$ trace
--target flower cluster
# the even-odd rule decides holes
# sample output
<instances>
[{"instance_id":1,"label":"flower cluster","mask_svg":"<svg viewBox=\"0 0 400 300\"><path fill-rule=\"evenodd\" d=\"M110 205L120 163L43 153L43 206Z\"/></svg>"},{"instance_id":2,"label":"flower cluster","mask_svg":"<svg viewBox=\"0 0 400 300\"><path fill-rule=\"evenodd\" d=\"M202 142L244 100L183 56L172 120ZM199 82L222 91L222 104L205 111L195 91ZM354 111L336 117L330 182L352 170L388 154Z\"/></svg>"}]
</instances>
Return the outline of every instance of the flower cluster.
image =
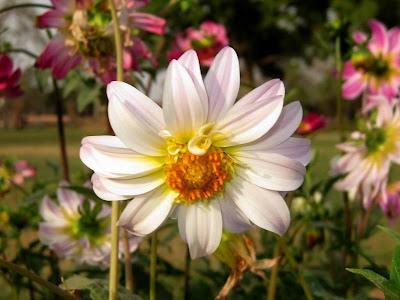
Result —
<instances>
[{"instance_id":1,"label":"flower cluster","mask_svg":"<svg viewBox=\"0 0 400 300\"><path fill-rule=\"evenodd\" d=\"M109 120L116 136L103 136L87 137L83 139L80 154L82 161L95 172L92 178L94 190L100 198L113 201L132 199L121 215L119 224L135 235L147 235L156 230L170 217L177 218L180 235L188 245L192 259L213 253L220 243L223 228L231 232L241 232L255 225L281 235L285 234L290 222L290 213L281 193L297 189L303 182L306 167L311 157L309 140L291 137L302 120L302 110L299 102L294 102L284 107L283 102L285 91L283 83L277 79L269 81L255 89L235 103L240 83L239 61L235 51L226 46L215 58L204 80L201 75L198 57L194 50L189 50L177 60L172 60L168 68L165 81L162 108L135 88L123 82L112 82L107 87Z\"/></svg>"},{"instance_id":2,"label":"flower cluster","mask_svg":"<svg viewBox=\"0 0 400 300\"><path fill-rule=\"evenodd\" d=\"M7 159L0 159L0 195L4 194L10 190L12 184L20 186L24 185L25 181L25 178L32 178L36 176L36 169L29 164L26 160L20 160L14 163Z\"/></svg>"},{"instance_id":3,"label":"flower cluster","mask_svg":"<svg viewBox=\"0 0 400 300\"><path fill-rule=\"evenodd\" d=\"M19 96L23 95L23 91L19 88L18 82L21 76L21 71L18 67L14 72L13 69L13 63L10 57L6 55L1 55L0 58L0 97L13 98L19 97Z\"/></svg>"},{"instance_id":4,"label":"flower cluster","mask_svg":"<svg viewBox=\"0 0 400 300\"><path fill-rule=\"evenodd\" d=\"M344 64L343 77L345 81L342 87L342 94L345 99L354 99L364 92L364 100L365 104L372 101L371 96L382 95L386 97L389 102L399 94L400 82L400 27L394 27L388 31L382 23L376 20L370 20L369 25L371 29L371 36L368 40L366 34L357 31L353 36L356 46L352 54L351 59Z\"/></svg>"},{"instance_id":5,"label":"flower cluster","mask_svg":"<svg viewBox=\"0 0 400 300\"><path fill-rule=\"evenodd\" d=\"M87 199L73 191L66 188L69 185L65 182L61 182L57 192L57 199L58 205L47 196L44 197L40 208L40 213L44 220L39 227L39 237L42 243L49 246L58 256L68 258L80 263L85 263L92 265L103 267L107 267L109 263L109 257L111 249L110 219L111 211L110 207ZM129 236L130 251L132 252L136 250L141 240L141 237ZM122 243L119 248L121 258L123 246Z\"/></svg>"},{"instance_id":6,"label":"flower cluster","mask_svg":"<svg viewBox=\"0 0 400 300\"><path fill-rule=\"evenodd\" d=\"M214 58L219 51L224 47L229 45L229 41L227 35L224 25L215 23L211 21L205 21L200 25L199 29L189 28L183 33L178 34L170 52L168 54L168 60L178 59L183 53L191 49L195 50L198 56L201 65L208 67L212 64Z\"/></svg>"},{"instance_id":7,"label":"flower cluster","mask_svg":"<svg viewBox=\"0 0 400 300\"><path fill-rule=\"evenodd\" d=\"M58 33L49 42L42 52L36 63L37 68L51 68L53 77L59 79L65 77L70 70L81 64L85 68L91 70L106 84L116 79L115 43L113 35L111 12L107 0L52 0L54 8L46 12L37 19L37 25L41 28L58 28ZM138 0L121 0L116 2L119 18L120 29L123 34L123 43L124 69L129 76L129 70L140 70L139 57L150 61L154 66L156 62L151 52L143 41L138 37L139 29L158 34L163 34L166 24L164 19L148 14L135 11L146 5L148 1Z\"/></svg>"}]
</instances>

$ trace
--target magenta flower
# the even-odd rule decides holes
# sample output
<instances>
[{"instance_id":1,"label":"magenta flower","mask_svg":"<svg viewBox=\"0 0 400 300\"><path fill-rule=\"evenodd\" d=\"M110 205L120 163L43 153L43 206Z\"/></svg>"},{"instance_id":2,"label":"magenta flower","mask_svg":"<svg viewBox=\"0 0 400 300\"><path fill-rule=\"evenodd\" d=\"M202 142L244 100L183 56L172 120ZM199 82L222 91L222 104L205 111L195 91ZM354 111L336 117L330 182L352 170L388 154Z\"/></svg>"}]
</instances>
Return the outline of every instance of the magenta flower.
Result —
<instances>
[{"instance_id":1,"label":"magenta flower","mask_svg":"<svg viewBox=\"0 0 400 300\"><path fill-rule=\"evenodd\" d=\"M193 49L196 51L201 65L209 67L213 61L214 58L219 51L230 43L227 36L226 30L224 25L215 23L211 21L206 21L201 24L199 29L189 28L183 33L178 34L178 35L172 49L168 54L168 61L179 58L182 54L188 50Z\"/></svg>"},{"instance_id":2,"label":"magenta flower","mask_svg":"<svg viewBox=\"0 0 400 300\"><path fill-rule=\"evenodd\" d=\"M359 44L354 51L351 59L344 64L343 77L345 81L342 87L342 94L345 99L353 99L359 96L363 91L367 91L371 95L383 94L389 100L398 95L400 84L400 28L394 27L388 31L382 23L376 20L370 20L369 25L371 29L371 36L367 43L365 34L357 31L353 36L354 41ZM366 47L362 44L366 42Z\"/></svg>"},{"instance_id":3,"label":"magenta flower","mask_svg":"<svg viewBox=\"0 0 400 300\"><path fill-rule=\"evenodd\" d=\"M15 98L21 96L23 93L18 84L18 82L21 76L21 71L18 67L13 73L13 63L10 57L6 55L1 55L0 58L0 97L3 96L7 98Z\"/></svg>"},{"instance_id":4,"label":"magenta flower","mask_svg":"<svg viewBox=\"0 0 400 300\"><path fill-rule=\"evenodd\" d=\"M85 200L83 196L65 188L67 182L62 182L57 191L57 199L58 205L47 196L44 197L40 208L40 213L44 220L39 227L39 238L43 244L48 245L50 249L54 250L58 256L68 258L80 263L86 263L90 265L96 265L104 268L108 266L111 247L111 236L109 227L111 210L109 206L100 204L96 204L91 200ZM129 239L130 251L133 252L138 248L141 238L136 236L130 235ZM121 239L120 251L119 256L122 257L123 247Z\"/></svg>"},{"instance_id":5,"label":"magenta flower","mask_svg":"<svg viewBox=\"0 0 400 300\"><path fill-rule=\"evenodd\" d=\"M296 132L297 134L304 135L312 133L319 129L320 129L324 128L327 124L327 118L324 116L314 112L311 112L305 116L299 126L299 127Z\"/></svg>"},{"instance_id":6,"label":"magenta flower","mask_svg":"<svg viewBox=\"0 0 400 300\"><path fill-rule=\"evenodd\" d=\"M396 182L389 185L384 193L384 196L379 199L379 205L384 213L385 213L389 221L394 226L397 219L400 215L400 181Z\"/></svg>"},{"instance_id":7,"label":"magenta flower","mask_svg":"<svg viewBox=\"0 0 400 300\"><path fill-rule=\"evenodd\" d=\"M61 79L66 76L70 70L79 65L94 72L106 85L116 78L116 66L112 21L107 1L81 0L52 0L55 9L48 11L37 19L37 26L41 28L56 28L60 31L51 39L42 52L36 63L37 67L42 69L51 68L53 78ZM147 5L149 1L116 1L119 19L120 28L123 33L124 69L129 77L129 70L140 70L138 57L148 60L155 66L156 62L151 52L144 42L135 35L139 29L158 34L163 34L165 27L165 20L161 18L148 14L135 12L135 10Z\"/></svg>"},{"instance_id":8,"label":"magenta flower","mask_svg":"<svg viewBox=\"0 0 400 300\"><path fill-rule=\"evenodd\" d=\"M13 177L13 180L15 184L19 185L23 185L25 182L25 178L32 178L36 176L36 168L32 166L25 160L18 160L14 165L14 169L15 173Z\"/></svg>"}]
</instances>

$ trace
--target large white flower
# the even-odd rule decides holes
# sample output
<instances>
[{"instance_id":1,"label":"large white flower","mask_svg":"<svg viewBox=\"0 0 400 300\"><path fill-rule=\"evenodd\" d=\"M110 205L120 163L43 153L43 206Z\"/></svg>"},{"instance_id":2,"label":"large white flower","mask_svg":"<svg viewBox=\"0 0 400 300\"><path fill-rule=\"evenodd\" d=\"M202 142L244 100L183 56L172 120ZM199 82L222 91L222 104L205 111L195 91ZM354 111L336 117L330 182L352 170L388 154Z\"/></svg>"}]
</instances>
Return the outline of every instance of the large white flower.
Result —
<instances>
[{"instance_id":1,"label":"large white flower","mask_svg":"<svg viewBox=\"0 0 400 300\"><path fill-rule=\"evenodd\" d=\"M146 235L156 230L171 216L177 218L180 235L189 247L192 259L212 253L219 245L223 228L231 232L241 232L255 225L282 235L289 227L290 217L288 208L279 191L296 190L302 183L306 165L310 159L310 140L290 137L297 128L302 118L302 109L298 101L283 107L284 87L280 80L272 80L262 85L235 103L240 83L239 61L233 48L225 47L216 57L203 83L196 51L190 50L169 65L165 82L162 108L132 86L122 82L112 82L107 87L109 119L116 136L87 137L83 139L80 154L82 161L95 172L92 178L95 194L106 200L117 200L132 199L120 217L119 224L136 235Z\"/></svg>"}]
</instances>

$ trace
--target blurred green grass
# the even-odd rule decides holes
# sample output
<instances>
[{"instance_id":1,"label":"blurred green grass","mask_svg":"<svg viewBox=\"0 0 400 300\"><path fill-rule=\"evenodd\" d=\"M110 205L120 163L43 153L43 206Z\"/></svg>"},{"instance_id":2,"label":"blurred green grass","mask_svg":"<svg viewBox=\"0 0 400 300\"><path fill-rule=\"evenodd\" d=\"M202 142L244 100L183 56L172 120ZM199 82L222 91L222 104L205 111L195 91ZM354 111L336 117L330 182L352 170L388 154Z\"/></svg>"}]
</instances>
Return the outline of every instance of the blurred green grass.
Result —
<instances>
[{"instance_id":1,"label":"blurred green grass","mask_svg":"<svg viewBox=\"0 0 400 300\"><path fill-rule=\"evenodd\" d=\"M37 167L39 178L48 178L51 176L57 176L49 165L52 164L60 165L57 129L52 127L47 128L30 128L22 130L0 130L0 138L1 144L0 151L0 155L14 156L20 159L26 159L33 165ZM309 170L312 178L316 180L329 176L330 162L334 156L340 153L334 146L339 142L339 136L336 130L326 130L311 137L313 149L317 151L317 156L314 166ZM90 171L82 163L79 158L79 152L80 142L83 137L90 135L96 135L105 134L101 124L93 124L92 126L78 127L67 126L66 131L67 150L72 178L74 178L74 174L85 174L89 175ZM383 233L379 232L364 243L368 254L373 256L379 264L390 265L391 256L395 246L395 241ZM343 201L339 193L331 192L329 196L330 201ZM398 167L391 175L392 179L400 180L400 170Z\"/></svg>"}]
</instances>

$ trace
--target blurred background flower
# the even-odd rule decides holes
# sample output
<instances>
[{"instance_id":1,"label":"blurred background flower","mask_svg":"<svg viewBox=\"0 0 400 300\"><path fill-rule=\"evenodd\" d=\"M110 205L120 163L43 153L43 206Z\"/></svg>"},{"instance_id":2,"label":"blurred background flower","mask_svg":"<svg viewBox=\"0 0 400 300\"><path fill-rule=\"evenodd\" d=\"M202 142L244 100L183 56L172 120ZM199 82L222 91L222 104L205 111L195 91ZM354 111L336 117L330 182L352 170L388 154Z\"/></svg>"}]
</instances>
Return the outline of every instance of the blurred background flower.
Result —
<instances>
[{"instance_id":1,"label":"blurred background flower","mask_svg":"<svg viewBox=\"0 0 400 300\"><path fill-rule=\"evenodd\" d=\"M309 113L304 117L297 130L296 133L302 135L306 135L314 132L320 129L322 129L327 126L328 121L327 117L324 116L320 114L314 112L310 112L312 113Z\"/></svg>"},{"instance_id":2,"label":"blurred background flower","mask_svg":"<svg viewBox=\"0 0 400 300\"><path fill-rule=\"evenodd\" d=\"M13 63L10 57L6 55L0 55L0 97L13 98L19 97L24 94L20 87L18 82L21 76L21 69L19 68L13 71L14 67Z\"/></svg>"}]
</instances>

